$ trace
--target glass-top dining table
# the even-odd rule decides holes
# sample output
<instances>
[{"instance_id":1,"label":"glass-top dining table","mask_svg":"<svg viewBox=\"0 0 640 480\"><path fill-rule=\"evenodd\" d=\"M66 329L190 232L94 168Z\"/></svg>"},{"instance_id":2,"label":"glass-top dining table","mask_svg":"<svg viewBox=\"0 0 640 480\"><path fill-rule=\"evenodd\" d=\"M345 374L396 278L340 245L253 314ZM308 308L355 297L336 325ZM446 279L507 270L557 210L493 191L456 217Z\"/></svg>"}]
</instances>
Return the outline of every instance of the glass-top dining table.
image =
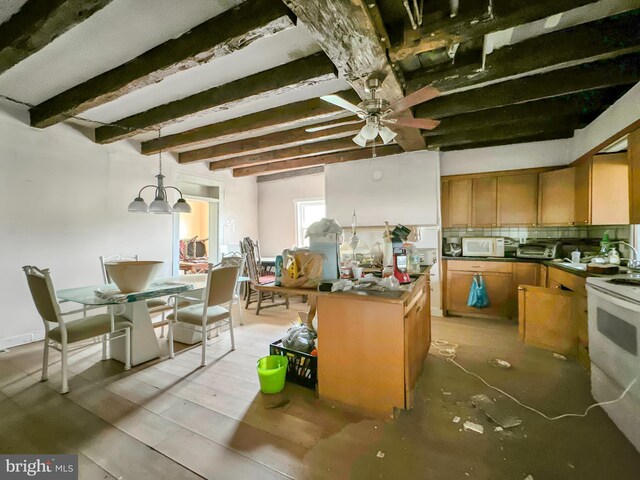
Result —
<instances>
[{"instance_id":1,"label":"glass-top dining table","mask_svg":"<svg viewBox=\"0 0 640 480\"><path fill-rule=\"evenodd\" d=\"M148 309L145 300L187 292L195 298L201 298L202 291L206 286L208 274L193 274L173 277L159 278L151 283L144 291L126 294L121 294L114 284L82 287L58 290L56 294L58 299L93 307L100 306L113 306L120 305L125 312L117 310L115 314L120 314L132 321L133 325L131 333L131 362L133 366L160 357L160 349ZM125 352L124 345L124 337L111 341L111 357L124 363ZM238 282L249 281L248 277L240 276Z\"/></svg>"}]
</instances>

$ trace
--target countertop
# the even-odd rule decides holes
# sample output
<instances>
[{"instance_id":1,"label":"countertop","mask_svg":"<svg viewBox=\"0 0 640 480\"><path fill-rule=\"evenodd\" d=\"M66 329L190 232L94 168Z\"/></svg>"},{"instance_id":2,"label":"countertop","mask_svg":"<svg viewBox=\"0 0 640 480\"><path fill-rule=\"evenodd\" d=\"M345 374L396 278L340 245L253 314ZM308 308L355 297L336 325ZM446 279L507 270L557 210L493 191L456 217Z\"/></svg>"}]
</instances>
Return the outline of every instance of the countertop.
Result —
<instances>
[{"instance_id":1,"label":"countertop","mask_svg":"<svg viewBox=\"0 0 640 480\"><path fill-rule=\"evenodd\" d=\"M536 263L543 264L549 267L557 268L564 271L584 278L591 277L611 277L614 275L592 273L584 270L575 269L550 260L540 259L531 259L508 257L461 257L443 256L441 260L445 261L449 260L472 261L507 262L518 263ZM627 273L626 267L621 267L620 273Z\"/></svg>"}]
</instances>

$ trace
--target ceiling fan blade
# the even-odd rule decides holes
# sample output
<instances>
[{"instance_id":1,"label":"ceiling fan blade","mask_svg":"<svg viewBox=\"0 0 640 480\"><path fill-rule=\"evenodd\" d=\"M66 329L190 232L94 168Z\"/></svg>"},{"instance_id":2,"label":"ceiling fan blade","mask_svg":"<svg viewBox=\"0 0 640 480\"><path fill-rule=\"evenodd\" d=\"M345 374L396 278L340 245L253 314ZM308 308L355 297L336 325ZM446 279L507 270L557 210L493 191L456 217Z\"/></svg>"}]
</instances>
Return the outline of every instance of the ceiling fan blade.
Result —
<instances>
[{"instance_id":1,"label":"ceiling fan blade","mask_svg":"<svg viewBox=\"0 0 640 480\"><path fill-rule=\"evenodd\" d=\"M437 89L427 86L416 91L393 103L388 108L395 113L405 110L418 104L423 103L440 95L440 93Z\"/></svg>"},{"instance_id":2,"label":"ceiling fan blade","mask_svg":"<svg viewBox=\"0 0 640 480\"><path fill-rule=\"evenodd\" d=\"M439 120L430 119L426 118L422 119L408 118L395 118L391 120L383 120L383 122L390 123L400 126L416 128L427 130L431 130L435 128L440 124Z\"/></svg>"},{"instance_id":3,"label":"ceiling fan blade","mask_svg":"<svg viewBox=\"0 0 640 480\"><path fill-rule=\"evenodd\" d=\"M330 94L332 95L326 95L319 97L325 101L331 103L337 106L350 111L357 114L363 113L363 111L355 105L337 95Z\"/></svg>"},{"instance_id":4,"label":"ceiling fan blade","mask_svg":"<svg viewBox=\"0 0 640 480\"><path fill-rule=\"evenodd\" d=\"M329 129L347 125L362 123L364 120L359 119L357 120L352 120L341 122L337 122L335 123L322 125L314 127L306 128L305 131L310 133Z\"/></svg>"}]
</instances>

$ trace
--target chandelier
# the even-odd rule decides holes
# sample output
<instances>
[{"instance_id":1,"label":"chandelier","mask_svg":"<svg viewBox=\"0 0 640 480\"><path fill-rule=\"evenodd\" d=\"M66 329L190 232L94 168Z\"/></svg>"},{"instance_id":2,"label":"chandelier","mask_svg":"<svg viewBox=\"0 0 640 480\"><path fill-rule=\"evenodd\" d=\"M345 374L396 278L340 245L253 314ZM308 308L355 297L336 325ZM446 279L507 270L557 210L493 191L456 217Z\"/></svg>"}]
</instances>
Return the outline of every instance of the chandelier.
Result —
<instances>
[{"instance_id":1,"label":"chandelier","mask_svg":"<svg viewBox=\"0 0 640 480\"><path fill-rule=\"evenodd\" d=\"M157 185L150 184L141 188L138 195L128 206L128 211L134 213L150 213L159 214L182 213L191 213L191 207L184 199L180 190L174 186L164 185L164 180L165 176L162 173L162 150L160 147L159 154L159 173L155 176L157 179ZM141 196L143 191L148 188L155 188L155 197L153 202L149 206ZM181 196L174 205L170 206L167 199L167 189L172 189L177 191ZM161 139L161 131L158 129L158 138Z\"/></svg>"}]
</instances>

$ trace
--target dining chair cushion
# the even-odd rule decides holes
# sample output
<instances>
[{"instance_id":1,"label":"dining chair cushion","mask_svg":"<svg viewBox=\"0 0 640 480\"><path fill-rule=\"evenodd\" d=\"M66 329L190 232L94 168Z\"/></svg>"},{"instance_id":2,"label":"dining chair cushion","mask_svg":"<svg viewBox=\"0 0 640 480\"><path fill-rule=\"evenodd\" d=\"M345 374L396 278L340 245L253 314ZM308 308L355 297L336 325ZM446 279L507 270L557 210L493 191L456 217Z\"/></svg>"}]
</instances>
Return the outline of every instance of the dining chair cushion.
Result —
<instances>
[{"instance_id":1,"label":"dining chair cushion","mask_svg":"<svg viewBox=\"0 0 640 480\"><path fill-rule=\"evenodd\" d=\"M267 275L263 276L260 276L259 278L259 282L261 285L271 283L275 281L275 275Z\"/></svg>"},{"instance_id":2,"label":"dining chair cushion","mask_svg":"<svg viewBox=\"0 0 640 480\"><path fill-rule=\"evenodd\" d=\"M204 304L200 303L179 309L177 319L178 321L195 325L202 325L203 305ZM230 317L229 310L218 305L207 307L207 324L211 324L220 321L224 320ZM175 312L167 316L167 320L176 321Z\"/></svg>"},{"instance_id":3,"label":"dining chair cushion","mask_svg":"<svg viewBox=\"0 0 640 480\"><path fill-rule=\"evenodd\" d=\"M67 332L67 342L71 343L91 338L111 332L111 322L109 314L98 314L100 315L91 316L76 320L70 321L65 323ZM117 330L132 326L132 322L123 316L117 315L114 318L115 330ZM59 327L55 327L49 333L49 338L61 343L61 332Z\"/></svg>"},{"instance_id":4,"label":"dining chair cushion","mask_svg":"<svg viewBox=\"0 0 640 480\"><path fill-rule=\"evenodd\" d=\"M150 309L162 307L166 307L168 306L166 301L160 298L150 298L152 299L148 299L145 301L148 308Z\"/></svg>"}]
</instances>

